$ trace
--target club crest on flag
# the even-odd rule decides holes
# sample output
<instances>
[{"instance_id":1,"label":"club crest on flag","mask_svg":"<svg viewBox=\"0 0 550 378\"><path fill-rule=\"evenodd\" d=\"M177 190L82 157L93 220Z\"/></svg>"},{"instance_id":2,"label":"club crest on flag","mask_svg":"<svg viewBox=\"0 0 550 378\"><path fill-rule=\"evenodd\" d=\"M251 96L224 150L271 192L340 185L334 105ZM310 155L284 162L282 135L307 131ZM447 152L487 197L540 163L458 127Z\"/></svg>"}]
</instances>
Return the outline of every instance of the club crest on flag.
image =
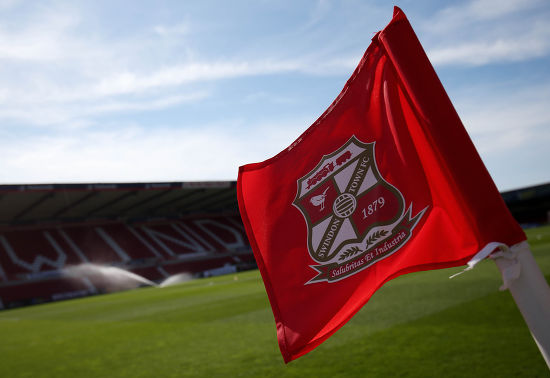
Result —
<instances>
[{"instance_id":1,"label":"club crest on flag","mask_svg":"<svg viewBox=\"0 0 550 378\"><path fill-rule=\"evenodd\" d=\"M328 155L324 155L314 169L298 180L298 190L293 205L298 208L304 217L308 232L307 243L310 256L318 265L310 265L319 274L305 284L324 281L333 282L346 278L366 268L397 251L410 239L412 231L425 212L426 208L412 218L412 203L406 209L406 200L397 188L386 181L379 172L374 153L375 143L363 143L353 136L345 144L336 151Z\"/></svg>"}]
</instances>

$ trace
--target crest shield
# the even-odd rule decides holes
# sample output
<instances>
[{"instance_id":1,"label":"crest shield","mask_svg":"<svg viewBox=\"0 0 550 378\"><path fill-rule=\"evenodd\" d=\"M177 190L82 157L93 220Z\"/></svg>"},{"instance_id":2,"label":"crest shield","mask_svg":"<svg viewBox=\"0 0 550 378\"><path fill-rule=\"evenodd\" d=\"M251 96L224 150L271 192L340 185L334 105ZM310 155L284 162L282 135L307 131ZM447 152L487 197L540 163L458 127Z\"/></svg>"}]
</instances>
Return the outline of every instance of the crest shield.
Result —
<instances>
[{"instance_id":1,"label":"crest shield","mask_svg":"<svg viewBox=\"0 0 550 378\"><path fill-rule=\"evenodd\" d=\"M419 213L414 219L410 219L410 209L405 213L405 201L401 192L382 177L376 163L375 154L375 143L363 143L353 136L341 148L328 155L324 155L314 169L298 180L298 189L293 205L299 209L305 220L308 232L307 243L310 257L318 264L311 267L322 273L309 282L323 280L332 281L346 277L391 254L407 241L411 230L424 212ZM372 255L367 262L365 258L373 248L390 239L393 243L384 253L380 251L377 256ZM395 241L397 231L403 229L409 230ZM343 274L335 274L334 270L345 265Z\"/></svg>"}]
</instances>

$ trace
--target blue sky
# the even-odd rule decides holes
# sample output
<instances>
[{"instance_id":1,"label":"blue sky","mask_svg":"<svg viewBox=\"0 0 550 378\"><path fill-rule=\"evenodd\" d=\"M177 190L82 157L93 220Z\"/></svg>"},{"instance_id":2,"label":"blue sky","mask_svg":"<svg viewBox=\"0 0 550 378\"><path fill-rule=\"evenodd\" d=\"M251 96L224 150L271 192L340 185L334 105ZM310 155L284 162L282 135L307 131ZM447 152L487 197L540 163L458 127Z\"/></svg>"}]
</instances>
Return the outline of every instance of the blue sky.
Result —
<instances>
[{"instance_id":1,"label":"blue sky","mask_svg":"<svg viewBox=\"0 0 550 378\"><path fill-rule=\"evenodd\" d=\"M20 183L130 182L212 180L235 180L239 165L265 160L292 143L334 101L376 32L390 21L394 5L386 1L38 1L0 0L0 184ZM484 0L457 2L412 0L395 2L407 15L499 189L506 190L550 181L550 5L547 0Z\"/></svg>"}]
</instances>

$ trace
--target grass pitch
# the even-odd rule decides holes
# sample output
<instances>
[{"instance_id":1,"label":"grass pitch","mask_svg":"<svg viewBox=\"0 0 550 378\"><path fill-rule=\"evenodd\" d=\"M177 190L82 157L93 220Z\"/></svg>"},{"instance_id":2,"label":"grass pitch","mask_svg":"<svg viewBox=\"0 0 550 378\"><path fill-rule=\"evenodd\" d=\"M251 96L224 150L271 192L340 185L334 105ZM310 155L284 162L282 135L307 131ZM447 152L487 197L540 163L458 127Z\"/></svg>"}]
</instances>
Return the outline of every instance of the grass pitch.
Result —
<instances>
[{"instance_id":1,"label":"grass pitch","mask_svg":"<svg viewBox=\"0 0 550 378\"><path fill-rule=\"evenodd\" d=\"M317 349L288 365L284 364L277 346L274 321L260 275L257 271L189 282L173 287L140 289L126 292L42 305L0 312L0 377L318 377L441 377L546 377L550 374L509 292L498 292L502 280L494 262L484 261L473 270L449 281L448 276L461 268L416 273L402 276L386 284L351 321ZM550 227L528 230L530 243L536 259L547 278L550 274Z\"/></svg>"}]
</instances>

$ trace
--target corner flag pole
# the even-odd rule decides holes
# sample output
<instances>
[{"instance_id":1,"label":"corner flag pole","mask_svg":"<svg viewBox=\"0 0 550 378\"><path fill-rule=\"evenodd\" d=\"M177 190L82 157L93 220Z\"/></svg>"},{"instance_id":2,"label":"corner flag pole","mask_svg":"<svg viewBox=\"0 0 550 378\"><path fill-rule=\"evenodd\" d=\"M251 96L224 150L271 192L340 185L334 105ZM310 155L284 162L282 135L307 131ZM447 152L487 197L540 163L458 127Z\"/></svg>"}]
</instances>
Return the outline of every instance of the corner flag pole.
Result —
<instances>
[{"instance_id":1,"label":"corner flag pole","mask_svg":"<svg viewBox=\"0 0 550 378\"><path fill-rule=\"evenodd\" d=\"M509 290L519 309L547 365L550 370L550 288L536 262L526 241L510 247L510 249L494 253L490 256L495 262L502 275L504 283L500 290L510 289Z\"/></svg>"}]
</instances>

